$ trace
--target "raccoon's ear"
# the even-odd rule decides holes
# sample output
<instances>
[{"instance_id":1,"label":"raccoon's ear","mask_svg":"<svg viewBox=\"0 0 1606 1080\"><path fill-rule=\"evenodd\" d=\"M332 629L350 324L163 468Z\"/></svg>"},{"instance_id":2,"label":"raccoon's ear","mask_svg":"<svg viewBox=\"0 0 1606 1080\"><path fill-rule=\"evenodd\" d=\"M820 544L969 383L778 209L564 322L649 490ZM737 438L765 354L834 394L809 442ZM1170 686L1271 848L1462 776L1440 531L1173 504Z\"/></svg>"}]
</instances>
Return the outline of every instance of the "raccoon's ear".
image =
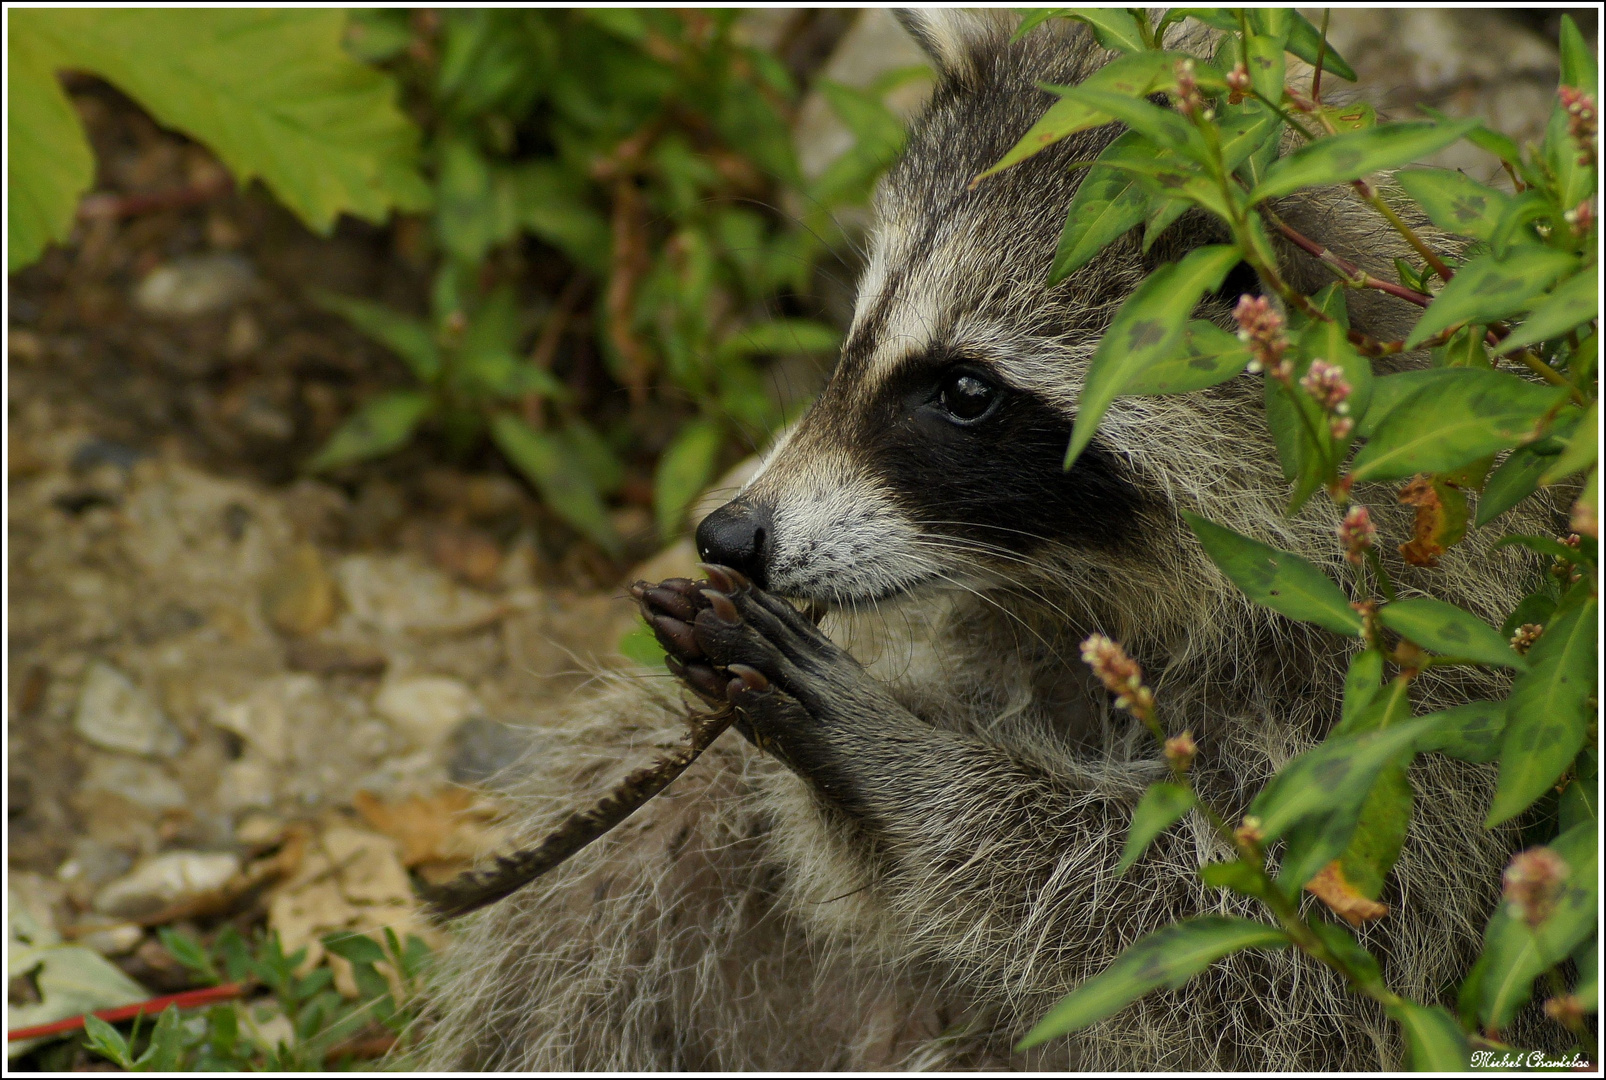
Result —
<instances>
[{"instance_id":1,"label":"raccoon's ear","mask_svg":"<svg viewBox=\"0 0 1606 1080\"><path fill-rule=\"evenodd\" d=\"M898 21L930 57L943 81L975 86L981 82L988 58L1006 45L1019 20L1018 13L1009 9L904 8L892 10Z\"/></svg>"}]
</instances>

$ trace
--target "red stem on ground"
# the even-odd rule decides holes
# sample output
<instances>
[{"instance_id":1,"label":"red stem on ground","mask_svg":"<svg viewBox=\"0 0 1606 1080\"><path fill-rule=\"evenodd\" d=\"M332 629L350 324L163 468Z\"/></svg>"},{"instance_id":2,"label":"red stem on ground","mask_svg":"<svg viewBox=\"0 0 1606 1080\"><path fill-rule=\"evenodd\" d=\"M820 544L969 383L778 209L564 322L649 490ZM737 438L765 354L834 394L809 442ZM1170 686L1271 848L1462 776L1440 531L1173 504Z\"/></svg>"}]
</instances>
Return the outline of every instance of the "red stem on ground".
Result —
<instances>
[{"instance_id":1,"label":"red stem on ground","mask_svg":"<svg viewBox=\"0 0 1606 1080\"><path fill-rule=\"evenodd\" d=\"M105 192L89 195L81 202L77 213L80 220L116 219L169 209L180 209L202 204L229 192L234 187L229 174L219 172L216 176L199 182L148 194L117 195Z\"/></svg>"},{"instance_id":2,"label":"red stem on ground","mask_svg":"<svg viewBox=\"0 0 1606 1080\"><path fill-rule=\"evenodd\" d=\"M190 1008L238 998L244 995L244 986L235 982L153 998L131 1005L96 1011L90 1015L109 1023L132 1019L145 1013L156 1014L171 1006ZM53 1035L84 1028L86 1016L82 1014L51 1023L29 1027L9 1030L7 1034L7 1042Z\"/></svg>"}]
</instances>

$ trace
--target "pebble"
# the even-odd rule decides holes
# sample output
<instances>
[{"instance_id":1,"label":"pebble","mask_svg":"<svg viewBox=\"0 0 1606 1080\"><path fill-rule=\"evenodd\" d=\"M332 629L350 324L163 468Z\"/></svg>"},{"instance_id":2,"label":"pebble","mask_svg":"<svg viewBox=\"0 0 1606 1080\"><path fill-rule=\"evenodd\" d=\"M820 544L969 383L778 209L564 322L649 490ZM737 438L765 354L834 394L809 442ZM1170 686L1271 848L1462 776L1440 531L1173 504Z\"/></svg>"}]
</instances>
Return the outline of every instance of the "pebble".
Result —
<instances>
[{"instance_id":1,"label":"pebble","mask_svg":"<svg viewBox=\"0 0 1606 1080\"><path fill-rule=\"evenodd\" d=\"M359 621L385 633L430 632L447 634L471 630L492 622L504 608L486 596L458 586L443 573L406 555L390 556L359 554L344 558L335 566L335 575L347 605Z\"/></svg>"},{"instance_id":2,"label":"pebble","mask_svg":"<svg viewBox=\"0 0 1606 1080\"><path fill-rule=\"evenodd\" d=\"M96 756L81 783L81 789L87 792L105 792L119 797L153 812L177 809L186 805L187 796L182 786L157 763L129 757Z\"/></svg>"},{"instance_id":3,"label":"pebble","mask_svg":"<svg viewBox=\"0 0 1606 1080\"><path fill-rule=\"evenodd\" d=\"M219 852L172 851L142 860L128 875L113 882L96 894L92 904L93 910L100 914L130 919L146 917L165 908L219 888L240 872L240 860L233 853Z\"/></svg>"},{"instance_id":4,"label":"pebble","mask_svg":"<svg viewBox=\"0 0 1606 1080\"><path fill-rule=\"evenodd\" d=\"M144 930L139 924L92 916L73 927L72 934L78 944L87 947L104 956L112 957L125 955L135 950L144 941Z\"/></svg>"},{"instance_id":5,"label":"pebble","mask_svg":"<svg viewBox=\"0 0 1606 1080\"><path fill-rule=\"evenodd\" d=\"M414 676L389 680L382 686L373 703L375 711L419 747L432 748L446 740L457 726L480 709L472 691L459 680L438 676Z\"/></svg>"},{"instance_id":6,"label":"pebble","mask_svg":"<svg viewBox=\"0 0 1606 1080\"><path fill-rule=\"evenodd\" d=\"M278 772L270 763L257 756L249 755L239 760L231 762L220 771L214 797L220 809L231 812L254 808L271 807L276 802L278 793Z\"/></svg>"},{"instance_id":7,"label":"pebble","mask_svg":"<svg viewBox=\"0 0 1606 1080\"><path fill-rule=\"evenodd\" d=\"M325 568L317 548L304 542L296 546L283 563L263 582L262 597L264 614L271 625L284 634L302 637L311 635L329 624L336 615L337 599L335 583Z\"/></svg>"},{"instance_id":8,"label":"pebble","mask_svg":"<svg viewBox=\"0 0 1606 1080\"><path fill-rule=\"evenodd\" d=\"M274 676L258 682L244 698L214 704L207 714L211 723L240 737L251 748L272 764L283 764L292 758L293 741L298 734L306 735L327 712L320 681L311 675L297 673Z\"/></svg>"},{"instance_id":9,"label":"pebble","mask_svg":"<svg viewBox=\"0 0 1606 1080\"><path fill-rule=\"evenodd\" d=\"M157 267L136 286L133 298L137 307L149 314L165 317L188 318L231 308L251 292L256 282L256 274L250 262L241 256L232 254L212 254L177 259Z\"/></svg>"},{"instance_id":10,"label":"pebble","mask_svg":"<svg viewBox=\"0 0 1606 1080\"><path fill-rule=\"evenodd\" d=\"M129 677L108 663L98 660L93 662L85 676L74 724L79 734L96 746L150 756L174 757L184 749L184 738L151 697L135 685Z\"/></svg>"}]
</instances>

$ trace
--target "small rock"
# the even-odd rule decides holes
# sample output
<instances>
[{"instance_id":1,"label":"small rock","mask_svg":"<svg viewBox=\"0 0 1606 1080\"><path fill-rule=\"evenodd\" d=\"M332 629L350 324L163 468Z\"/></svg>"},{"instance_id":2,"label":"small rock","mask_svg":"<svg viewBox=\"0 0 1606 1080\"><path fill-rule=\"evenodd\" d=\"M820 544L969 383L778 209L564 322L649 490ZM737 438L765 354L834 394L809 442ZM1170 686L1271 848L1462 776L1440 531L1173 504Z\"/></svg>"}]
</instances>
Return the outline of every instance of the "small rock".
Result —
<instances>
[{"instance_id":1,"label":"small rock","mask_svg":"<svg viewBox=\"0 0 1606 1080\"><path fill-rule=\"evenodd\" d=\"M250 808L270 807L275 803L278 793L278 780L276 772L270 763L253 754L225 765L219 774L215 798L221 808L228 811L237 811Z\"/></svg>"},{"instance_id":2,"label":"small rock","mask_svg":"<svg viewBox=\"0 0 1606 1080\"><path fill-rule=\"evenodd\" d=\"M503 552L494 540L479 530L460 526L442 525L430 530L428 544L430 556L435 565L467 584L482 588L489 587L496 582L503 559Z\"/></svg>"},{"instance_id":3,"label":"small rock","mask_svg":"<svg viewBox=\"0 0 1606 1080\"><path fill-rule=\"evenodd\" d=\"M442 743L459 724L478 711L479 706L471 690L458 680L436 676L415 676L391 680L383 686L374 701L374 709L419 747L430 748Z\"/></svg>"},{"instance_id":4,"label":"small rock","mask_svg":"<svg viewBox=\"0 0 1606 1080\"><path fill-rule=\"evenodd\" d=\"M165 317L186 318L228 309L245 297L255 286L256 276L251 264L241 256L229 254L213 254L177 259L154 269L136 286L133 299L137 307L149 314Z\"/></svg>"},{"instance_id":5,"label":"small rock","mask_svg":"<svg viewBox=\"0 0 1606 1080\"><path fill-rule=\"evenodd\" d=\"M95 897L91 907L100 914L132 919L146 917L168 907L220 888L240 872L240 860L234 854L221 852L172 851L142 860L128 875L106 886Z\"/></svg>"},{"instance_id":6,"label":"small rock","mask_svg":"<svg viewBox=\"0 0 1606 1080\"><path fill-rule=\"evenodd\" d=\"M259 324L249 311L239 310L232 316L225 338L224 349L229 358L237 360L246 358L259 349L263 342L263 334Z\"/></svg>"},{"instance_id":7,"label":"small rock","mask_svg":"<svg viewBox=\"0 0 1606 1080\"><path fill-rule=\"evenodd\" d=\"M237 843L249 847L270 847L277 843L284 837L287 826L284 820L274 815L260 812L252 812L243 816L235 830L234 838Z\"/></svg>"},{"instance_id":8,"label":"small rock","mask_svg":"<svg viewBox=\"0 0 1606 1080\"><path fill-rule=\"evenodd\" d=\"M345 557L334 568L341 592L353 615L361 622L388 634L415 632L456 633L487 625L504 613L504 608L489 598L456 585L448 577L406 555L386 556L361 554Z\"/></svg>"},{"instance_id":9,"label":"small rock","mask_svg":"<svg viewBox=\"0 0 1606 1080\"><path fill-rule=\"evenodd\" d=\"M182 787L159 765L153 762L126 757L96 756L80 785L84 792L106 792L154 812L177 809L186 805L187 797Z\"/></svg>"},{"instance_id":10,"label":"small rock","mask_svg":"<svg viewBox=\"0 0 1606 1080\"><path fill-rule=\"evenodd\" d=\"M264 613L270 624L283 633L296 636L307 636L330 624L336 614L337 600L334 580L325 569L317 548L310 544L300 544L295 547L285 562L271 574L263 586L262 595Z\"/></svg>"},{"instance_id":11,"label":"small rock","mask_svg":"<svg viewBox=\"0 0 1606 1080\"><path fill-rule=\"evenodd\" d=\"M451 734L451 751L447 766L448 778L455 783L476 784L483 782L519 758L527 743L519 730L486 717L470 717Z\"/></svg>"},{"instance_id":12,"label":"small rock","mask_svg":"<svg viewBox=\"0 0 1606 1080\"><path fill-rule=\"evenodd\" d=\"M291 758L293 739L301 724L323 715L322 683L308 674L288 674L273 677L257 683L245 698L214 704L207 714L211 723L240 737L255 751L274 764L283 764Z\"/></svg>"},{"instance_id":13,"label":"small rock","mask_svg":"<svg viewBox=\"0 0 1606 1080\"><path fill-rule=\"evenodd\" d=\"M90 916L70 929L69 936L76 939L77 943L108 957L122 956L135 950L144 941L144 930L138 924L101 917Z\"/></svg>"},{"instance_id":14,"label":"small rock","mask_svg":"<svg viewBox=\"0 0 1606 1080\"><path fill-rule=\"evenodd\" d=\"M292 670L322 675L343 674L374 676L382 675L388 665L388 658L378 650L363 643L337 643L308 640L293 640L286 649L286 663Z\"/></svg>"},{"instance_id":15,"label":"small rock","mask_svg":"<svg viewBox=\"0 0 1606 1080\"><path fill-rule=\"evenodd\" d=\"M79 734L96 745L110 749L171 758L181 752L185 745L183 737L150 696L140 689L124 674L110 664L98 660L92 663L85 677L74 725Z\"/></svg>"},{"instance_id":16,"label":"small rock","mask_svg":"<svg viewBox=\"0 0 1606 1080\"><path fill-rule=\"evenodd\" d=\"M73 842L69 856L57 869L56 878L67 890L70 897L81 906L86 907L96 890L105 884L125 874L132 866L132 857L123 849L86 837L80 837Z\"/></svg>"}]
</instances>

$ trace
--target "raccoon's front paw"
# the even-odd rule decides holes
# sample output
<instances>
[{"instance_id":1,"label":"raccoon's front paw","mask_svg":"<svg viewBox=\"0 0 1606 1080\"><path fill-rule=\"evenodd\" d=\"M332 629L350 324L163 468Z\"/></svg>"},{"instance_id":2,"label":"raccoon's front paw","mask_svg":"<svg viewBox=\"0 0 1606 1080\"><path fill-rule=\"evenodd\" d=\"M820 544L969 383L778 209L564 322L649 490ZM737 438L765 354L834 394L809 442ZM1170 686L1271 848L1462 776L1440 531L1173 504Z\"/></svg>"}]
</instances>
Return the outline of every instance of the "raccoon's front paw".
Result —
<instances>
[{"instance_id":1,"label":"raccoon's front paw","mask_svg":"<svg viewBox=\"0 0 1606 1080\"><path fill-rule=\"evenodd\" d=\"M642 584L632 587L647 621L666 651L669 669L706 702L736 706L743 733L762 747L773 750L786 741L782 732L805 723L835 696L829 692L830 674L847 665L857 671L857 665L787 602L757 589L739 572L711 565L706 582L672 579L651 587Z\"/></svg>"}]
</instances>

